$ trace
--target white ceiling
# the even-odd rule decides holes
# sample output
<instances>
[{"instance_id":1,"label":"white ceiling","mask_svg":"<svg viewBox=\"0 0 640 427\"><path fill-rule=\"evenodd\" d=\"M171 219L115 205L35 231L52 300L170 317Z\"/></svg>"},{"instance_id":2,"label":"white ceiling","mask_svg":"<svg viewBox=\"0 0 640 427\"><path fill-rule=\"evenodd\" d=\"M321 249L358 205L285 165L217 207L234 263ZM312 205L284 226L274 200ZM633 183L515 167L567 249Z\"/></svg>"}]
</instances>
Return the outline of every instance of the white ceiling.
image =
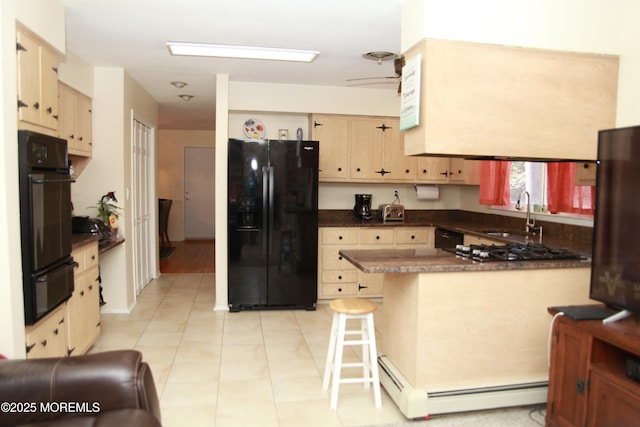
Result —
<instances>
[{"instance_id":1,"label":"white ceiling","mask_svg":"<svg viewBox=\"0 0 640 427\"><path fill-rule=\"evenodd\" d=\"M159 102L160 110L159 127L169 129L214 129L215 74L228 74L230 81L240 81L341 86L365 85L361 87L397 90L397 81L391 79L346 81L353 78L394 76L393 60L381 64L361 58L363 53L373 51L387 51L399 53L401 0L118 0L59 0L66 10L67 49L91 65L98 67L121 67ZM214 43L319 50L320 56L311 64L275 61L221 59L171 56L164 44L168 41ZM170 85L172 81L185 81L189 85L179 90ZM189 102L181 100L178 94L188 94L196 96Z\"/></svg>"}]
</instances>

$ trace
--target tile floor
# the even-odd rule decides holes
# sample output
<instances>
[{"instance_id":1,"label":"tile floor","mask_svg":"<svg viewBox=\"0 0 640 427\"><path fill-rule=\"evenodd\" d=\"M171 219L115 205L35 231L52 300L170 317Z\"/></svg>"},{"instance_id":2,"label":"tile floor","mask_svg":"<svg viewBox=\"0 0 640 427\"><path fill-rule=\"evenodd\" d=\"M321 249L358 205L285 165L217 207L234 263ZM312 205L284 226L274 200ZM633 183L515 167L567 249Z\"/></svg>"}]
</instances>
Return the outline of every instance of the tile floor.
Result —
<instances>
[{"instance_id":1,"label":"tile floor","mask_svg":"<svg viewBox=\"0 0 640 427\"><path fill-rule=\"evenodd\" d=\"M317 311L266 311L233 313L212 311L214 296L214 274L165 274L150 283L139 296L137 304L130 314L102 314L102 335L90 352L127 348L139 349L151 366L160 397L163 426L222 427L259 426L263 427L314 426L330 427L355 426L405 421L404 417L383 390L383 408L375 409L372 391L364 389L362 384L342 385L337 412L329 410L329 394L322 391L322 379L330 329L331 316L327 305L319 304Z\"/></svg>"}]
</instances>

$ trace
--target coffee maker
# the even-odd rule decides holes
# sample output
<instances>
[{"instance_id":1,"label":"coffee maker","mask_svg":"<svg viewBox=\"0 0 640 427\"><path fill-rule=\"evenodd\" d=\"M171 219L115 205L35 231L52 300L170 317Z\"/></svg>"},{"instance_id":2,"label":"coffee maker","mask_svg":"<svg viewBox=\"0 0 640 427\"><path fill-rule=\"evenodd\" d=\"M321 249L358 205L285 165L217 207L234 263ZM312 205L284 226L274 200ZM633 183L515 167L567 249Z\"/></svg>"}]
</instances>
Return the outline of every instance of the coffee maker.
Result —
<instances>
[{"instance_id":1,"label":"coffee maker","mask_svg":"<svg viewBox=\"0 0 640 427\"><path fill-rule=\"evenodd\" d=\"M363 220L371 220L371 208L372 194L355 194L355 205L353 209L356 219Z\"/></svg>"}]
</instances>

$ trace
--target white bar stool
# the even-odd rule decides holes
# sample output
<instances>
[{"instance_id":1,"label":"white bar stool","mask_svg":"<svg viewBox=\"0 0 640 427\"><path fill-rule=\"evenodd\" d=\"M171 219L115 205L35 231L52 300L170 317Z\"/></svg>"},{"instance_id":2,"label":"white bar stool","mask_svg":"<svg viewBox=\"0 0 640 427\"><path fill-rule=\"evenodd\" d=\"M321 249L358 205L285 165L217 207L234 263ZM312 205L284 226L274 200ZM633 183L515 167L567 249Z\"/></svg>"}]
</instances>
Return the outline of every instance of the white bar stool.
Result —
<instances>
[{"instance_id":1,"label":"white bar stool","mask_svg":"<svg viewBox=\"0 0 640 427\"><path fill-rule=\"evenodd\" d=\"M323 390L327 392L330 381L332 385L330 406L331 410L336 410L338 401L339 385L343 383L364 383L365 388L369 388L369 384L373 384L374 398L376 407L381 408L381 400L373 313L377 308L377 304L366 299L346 298L331 301L329 305L334 312L332 322L331 333L324 374L323 385ZM352 345L362 345L362 362L352 363L342 363L344 346ZM353 368L362 366L362 377L354 378L341 378L341 368ZM360 319L360 329L346 330L347 320ZM359 339L344 340L346 335L359 335Z\"/></svg>"}]
</instances>

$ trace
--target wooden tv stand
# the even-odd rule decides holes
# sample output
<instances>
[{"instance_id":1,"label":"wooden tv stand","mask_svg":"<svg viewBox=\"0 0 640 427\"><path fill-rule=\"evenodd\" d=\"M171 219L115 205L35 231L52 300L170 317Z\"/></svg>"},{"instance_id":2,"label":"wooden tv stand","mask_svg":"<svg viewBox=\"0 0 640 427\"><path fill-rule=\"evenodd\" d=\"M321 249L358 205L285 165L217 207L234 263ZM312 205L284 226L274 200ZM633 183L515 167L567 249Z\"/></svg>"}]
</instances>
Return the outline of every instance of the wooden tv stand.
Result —
<instances>
[{"instance_id":1,"label":"wooden tv stand","mask_svg":"<svg viewBox=\"0 0 640 427\"><path fill-rule=\"evenodd\" d=\"M626 376L626 361L630 358L640 359L640 315L634 314L629 317L614 323L603 324L601 320L576 321L563 316L558 316L553 324L546 423L547 427L609 426L622 427L640 426L640 384ZM550 314L556 314L550 309Z\"/></svg>"}]
</instances>

